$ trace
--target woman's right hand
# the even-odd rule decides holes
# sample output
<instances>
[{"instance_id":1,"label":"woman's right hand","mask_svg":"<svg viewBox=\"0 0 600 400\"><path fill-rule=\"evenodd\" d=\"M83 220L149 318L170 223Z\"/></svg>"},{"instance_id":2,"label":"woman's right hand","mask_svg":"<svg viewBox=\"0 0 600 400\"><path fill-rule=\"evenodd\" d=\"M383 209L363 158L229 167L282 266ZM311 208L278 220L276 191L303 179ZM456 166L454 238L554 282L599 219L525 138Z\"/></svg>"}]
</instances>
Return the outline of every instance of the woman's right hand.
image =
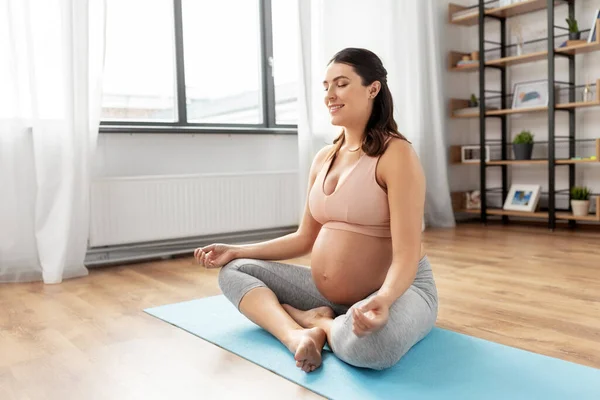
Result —
<instances>
[{"instance_id":1,"label":"woman's right hand","mask_svg":"<svg viewBox=\"0 0 600 400\"><path fill-rule=\"evenodd\" d=\"M194 257L199 264L207 268L218 268L225 265L237 257L237 246L229 245L220 243L216 243L201 248L197 248L194 253Z\"/></svg>"}]
</instances>

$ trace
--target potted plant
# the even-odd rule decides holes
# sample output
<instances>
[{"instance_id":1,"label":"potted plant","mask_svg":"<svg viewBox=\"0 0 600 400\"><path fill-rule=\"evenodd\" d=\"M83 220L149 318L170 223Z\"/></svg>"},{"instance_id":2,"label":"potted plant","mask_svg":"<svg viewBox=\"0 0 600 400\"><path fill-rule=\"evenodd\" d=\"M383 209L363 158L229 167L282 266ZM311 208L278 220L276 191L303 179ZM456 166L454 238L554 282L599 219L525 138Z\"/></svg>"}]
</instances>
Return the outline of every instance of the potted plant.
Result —
<instances>
[{"instance_id":1,"label":"potted plant","mask_svg":"<svg viewBox=\"0 0 600 400\"><path fill-rule=\"evenodd\" d=\"M469 100L469 107L478 107L479 104L476 95L472 93Z\"/></svg>"},{"instance_id":2,"label":"potted plant","mask_svg":"<svg viewBox=\"0 0 600 400\"><path fill-rule=\"evenodd\" d=\"M579 186L575 186L571 188L571 205L572 211L574 216L583 216L588 215L589 211L589 205L590 189L586 187Z\"/></svg>"},{"instance_id":3,"label":"potted plant","mask_svg":"<svg viewBox=\"0 0 600 400\"><path fill-rule=\"evenodd\" d=\"M581 36L581 32L579 31L578 24L577 20L569 17L570 18L566 18L566 21L568 25L569 36L569 40L579 40Z\"/></svg>"},{"instance_id":4,"label":"potted plant","mask_svg":"<svg viewBox=\"0 0 600 400\"><path fill-rule=\"evenodd\" d=\"M513 140L513 148L514 156L515 160L527 160L531 159L534 141L533 139L534 135L532 135L530 131L522 130Z\"/></svg>"}]
</instances>

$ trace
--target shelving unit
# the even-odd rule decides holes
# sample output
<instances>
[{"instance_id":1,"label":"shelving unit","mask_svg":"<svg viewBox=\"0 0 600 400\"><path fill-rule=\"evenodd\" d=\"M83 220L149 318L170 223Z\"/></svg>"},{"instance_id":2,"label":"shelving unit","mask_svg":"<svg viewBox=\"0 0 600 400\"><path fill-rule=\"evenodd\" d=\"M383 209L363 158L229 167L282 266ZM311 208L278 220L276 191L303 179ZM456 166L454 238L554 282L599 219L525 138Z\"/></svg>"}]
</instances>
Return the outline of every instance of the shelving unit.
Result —
<instances>
[{"instance_id":1,"label":"shelving unit","mask_svg":"<svg viewBox=\"0 0 600 400\"><path fill-rule=\"evenodd\" d=\"M555 24L555 5L568 7L568 17L575 18L575 0L528 0L502 7L489 6L495 2L487 0L478 0L478 5L469 7L449 3L448 23L464 26L478 26L478 63L457 67L456 63L469 53L453 51L449 53L448 70L452 72L479 72L479 111L459 112L470 102L465 99L450 99L450 116L454 119L479 119L479 140L480 160L462 163L461 158L461 146L450 146L450 162L454 164L467 164L479 167L480 175L479 185L481 204L481 209L469 209L459 208L458 211L479 215L482 222L486 224L488 216L501 216L504 223L508 223L510 217L523 217L547 220L549 229L554 229L558 220L568 220L570 226L575 226L575 221L587 221L600 222L600 195L596 194L592 199L595 205L595 214L575 216L569 210L557 210L555 196L561 194L570 196L570 190L575 184L575 167L580 164L600 164L600 139L596 139L595 158L576 159L575 152L576 111L581 108L600 106L600 78L595 81L596 95L593 100L583 102L575 98L576 85L575 78L575 55L600 51L600 20L595 21L596 41L573 44L569 41L565 47L557 46L554 29L566 29ZM487 202L488 191L486 173L488 167L497 167L501 169L502 182L497 191L505 200L508 194L508 167L545 166L548 172L548 203L547 210L532 212L511 211L488 207ZM548 155L546 159L519 160L508 159L510 144L507 131L508 118L515 114L548 113ZM548 106L513 109L507 104L507 98L511 96L507 91L507 69L513 66L536 62L546 60L548 64ZM516 56L507 54L506 31L507 21L510 17L546 10L548 35L546 50L532 52ZM568 158L557 159L555 155L556 136L555 117L557 112L569 113L568 136L563 136L568 146ZM486 122L488 118L495 118L500 120L501 139L495 142L500 148L500 159L485 162L486 148L492 146L486 138ZM490 109L486 102L486 74L488 69L499 72L500 90L497 90L501 105L498 109ZM569 82L557 82L555 75L555 62L557 58L568 61ZM569 188L558 191L555 186L556 170L560 167L569 169ZM485 37L485 25L489 20L499 23L500 43L488 41ZM499 44L500 56L494 59L486 59L486 43ZM568 102L557 103L557 90L555 86L560 83L568 85L563 90L568 91ZM457 13L463 14L459 17L452 17Z\"/></svg>"}]
</instances>

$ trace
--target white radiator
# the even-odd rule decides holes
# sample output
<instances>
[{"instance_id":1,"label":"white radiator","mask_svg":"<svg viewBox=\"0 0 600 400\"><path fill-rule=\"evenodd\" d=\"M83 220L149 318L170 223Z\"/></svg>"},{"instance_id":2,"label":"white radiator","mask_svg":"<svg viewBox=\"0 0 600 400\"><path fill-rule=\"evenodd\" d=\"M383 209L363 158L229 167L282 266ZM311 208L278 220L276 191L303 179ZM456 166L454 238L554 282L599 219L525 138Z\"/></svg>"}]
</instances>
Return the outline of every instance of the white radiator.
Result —
<instances>
[{"instance_id":1,"label":"white radiator","mask_svg":"<svg viewBox=\"0 0 600 400\"><path fill-rule=\"evenodd\" d=\"M91 195L90 247L118 245L248 231L299 225L298 171L282 171L280 172L191 175L105 178L92 182Z\"/></svg>"}]
</instances>

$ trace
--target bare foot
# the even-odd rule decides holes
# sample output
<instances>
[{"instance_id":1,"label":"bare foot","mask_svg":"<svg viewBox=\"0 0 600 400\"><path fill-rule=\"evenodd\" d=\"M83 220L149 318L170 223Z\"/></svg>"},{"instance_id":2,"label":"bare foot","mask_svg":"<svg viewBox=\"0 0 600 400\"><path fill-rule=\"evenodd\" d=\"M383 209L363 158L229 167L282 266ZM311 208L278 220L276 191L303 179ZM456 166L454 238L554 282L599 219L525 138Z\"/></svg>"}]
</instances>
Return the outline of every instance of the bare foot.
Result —
<instances>
[{"instance_id":1,"label":"bare foot","mask_svg":"<svg viewBox=\"0 0 600 400\"><path fill-rule=\"evenodd\" d=\"M312 372L320 366L322 361L321 352L326 340L326 334L324 330L320 328L313 328L294 331L290 336L288 348L294 355L296 361L296 365L305 372Z\"/></svg>"},{"instance_id":2,"label":"bare foot","mask_svg":"<svg viewBox=\"0 0 600 400\"><path fill-rule=\"evenodd\" d=\"M312 328L316 326L315 321L322 318L331 319L335 318L335 313L331 308L326 306L320 307L305 311L300 310L286 304L281 305L291 317L301 326L305 328Z\"/></svg>"}]
</instances>

